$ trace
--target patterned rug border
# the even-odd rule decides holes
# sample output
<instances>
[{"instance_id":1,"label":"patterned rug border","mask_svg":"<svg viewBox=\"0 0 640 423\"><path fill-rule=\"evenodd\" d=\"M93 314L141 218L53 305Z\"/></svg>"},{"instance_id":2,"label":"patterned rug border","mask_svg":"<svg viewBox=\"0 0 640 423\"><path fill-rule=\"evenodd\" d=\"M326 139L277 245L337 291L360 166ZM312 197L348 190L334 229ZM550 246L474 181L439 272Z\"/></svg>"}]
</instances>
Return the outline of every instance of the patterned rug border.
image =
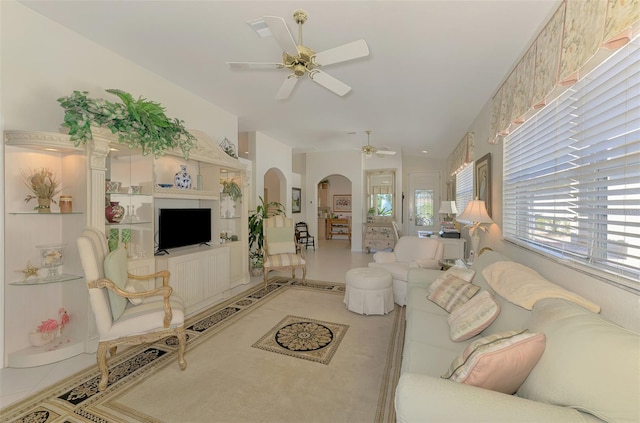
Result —
<instances>
[{"instance_id":1,"label":"patterned rug border","mask_svg":"<svg viewBox=\"0 0 640 423\"><path fill-rule=\"evenodd\" d=\"M109 384L105 391L99 392L97 388L100 376L97 367L93 365L62 380L20 401L0 409L0 422L34 422L45 423L57 421L72 422L109 422L85 410L87 407L114 393L124 385L140 378L148 377L152 370L174 363L178 345L174 336L154 343L130 348L109 359ZM272 277L265 286L260 284L188 318L185 323L187 335L187 348L193 348L252 309L263 304L260 300L284 292L283 288L289 287L318 290L343 296L346 286L342 283L308 280L304 282L297 278L279 277Z\"/></svg>"},{"instance_id":2,"label":"patterned rug border","mask_svg":"<svg viewBox=\"0 0 640 423\"><path fill-rule=\"evenodd\" d=\"M305 317L295 316L288 315L279 322L257 341L252 346L252 347L275 353L328 365L336 352L349 327L348 325L337 323L313 319ZM280 345L276 338L279 332L285 327L302 323L314 323L328 330L332 335L332 339L325 345L310 351L292 350L286 348Z\"/></svg>"}]
</instances>

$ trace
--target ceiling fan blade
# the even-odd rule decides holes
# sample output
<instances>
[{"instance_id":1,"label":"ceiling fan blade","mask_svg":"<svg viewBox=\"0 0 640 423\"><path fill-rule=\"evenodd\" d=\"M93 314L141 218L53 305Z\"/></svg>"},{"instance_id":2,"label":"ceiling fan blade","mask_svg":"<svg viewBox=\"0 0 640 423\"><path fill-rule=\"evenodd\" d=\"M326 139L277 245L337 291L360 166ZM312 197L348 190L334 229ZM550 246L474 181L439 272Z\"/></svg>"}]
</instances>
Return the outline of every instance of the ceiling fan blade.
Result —
<instances>
[{"instance_id":1,"label":"ceiling fan blade","mask_svg":"<svg viewBox=\"0 0 640 423\"><path fill-rule=\"evenodd\" d=\"M297 56L298 52L296 43L293 38L284 19L280 17L270 16L264 16L263 19L269 28L271 32L283 51L288 53L293 56Z\"/></svg>"},{"instance_id":2,"label":"ceiling fan blade","mask_svg":"<svg viewBox=\"0 0 640 423\"><path fill-rule=\"evenodd\" d=\"M339 96L343 96L348 93L352 88L335 78L317 69L313 69L309 74L310 78L315 82L330 90Z\"/></svg>"},{"instance_id":3,"label":"ceiling fan blade","mask_svg":"<svg viewBox=\"0 0 640 423\"><path fill-rule=\"evenodd\" d=\"M230 68L235 70L258 69L280 69L284 67L281 63L254 62L226 62Z\"/></svg>"},{"instance_id":4,"label":"ceiling fan blade","mask_svg":"<svg viewBox=\"0 0 640 423\"><path fill-rule=\"evenodd\" d=\"M298 78L295 74L290 74L281 86L276 96L276 100L283 100L288 98L296 85Z\"/></svg>"},{"instance_id":5,"label":"ceiling fan blade","mask_svg":"<svg viewBox=\"0 0 640 423\"><path fill-rule=\"evenodd\" d=\"M314 63L320 66L324 66L354 59L367 56L369 55L369 50L367 44L363 39L337 47L315 54Z\"/></svg>"},{"instance_id":6,"label":"ceiling fan blade","mask_svg":"<svg viewBox=\"0 0 640 423\"><path fill-rule=\"evenodd\" d=\"M397 152L396 151L382 150L378 150L377 149L376 154L383 155L389 155L391 156L397 154Z\"/></svg>"}]
</instances>

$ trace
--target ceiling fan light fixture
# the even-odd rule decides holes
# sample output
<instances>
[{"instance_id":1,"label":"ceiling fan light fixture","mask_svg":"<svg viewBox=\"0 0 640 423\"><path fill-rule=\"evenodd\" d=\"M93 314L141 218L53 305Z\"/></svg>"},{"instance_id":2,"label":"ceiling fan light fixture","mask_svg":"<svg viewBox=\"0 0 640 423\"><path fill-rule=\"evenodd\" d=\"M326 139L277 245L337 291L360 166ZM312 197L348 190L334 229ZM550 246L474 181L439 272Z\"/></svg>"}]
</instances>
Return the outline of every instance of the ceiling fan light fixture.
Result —
<instances>
[{"instance_id":1,"label":"ceiling fan light fixture","mask_svg":"<svg viewBox=\"0 0 640 423\"><path fill-rule=\"evenodd\" d=\"M308 18L308 14L303 10L294 10L293 17L298 27L298 39L296 43L284 19L276 16L265 16L247 22L259 36L264 37L273 36L283 52L283 63L226 62L233 69L279 69L286 68L291 70L298 78L309 72L310 79L339 96L344 96L351 90L350 86L323 72L314 72L316 67L329 65L368 56L369 52L368 46L364 40L359 40L317 53L312 49L303 45L302 27ZM285 100L292 90L281 90L276 95L276 99ZM291 86L285 82L286 87Z\"/></svg>"},{"instance_id":2,"label":"ceiling fan light fixture","mask_svg":"<svg viewBox=\"0 0 640 423\"><path fill-rule=\"evenodd\" d=\"M293 73L297 76L299 77L304 75L306 72L306 67L302 64L298 63L293 66Z\"/></svg>"}]
</instances>

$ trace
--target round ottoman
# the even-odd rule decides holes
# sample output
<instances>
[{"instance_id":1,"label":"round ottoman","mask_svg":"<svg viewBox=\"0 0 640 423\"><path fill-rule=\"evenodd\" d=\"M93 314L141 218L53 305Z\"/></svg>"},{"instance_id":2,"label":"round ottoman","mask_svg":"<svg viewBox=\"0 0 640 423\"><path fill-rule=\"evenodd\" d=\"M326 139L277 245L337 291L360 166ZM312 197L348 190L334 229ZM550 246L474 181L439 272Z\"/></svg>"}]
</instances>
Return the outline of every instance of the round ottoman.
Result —
<instances>
[{"instance_id":1,"label":"round ottoman","mask_svg":"<svg viewBox=\"0 0 640 423\"><path fill-rule=\"evenodd\" d=\"M394 300L392 286L392 276L388 271L375 268L364 267L351 269L346 274L346 286L344 302L348 310L356 313L368 315L376 314L381 315L391 312L394 308Z\"/></svg>"}]
</instances>

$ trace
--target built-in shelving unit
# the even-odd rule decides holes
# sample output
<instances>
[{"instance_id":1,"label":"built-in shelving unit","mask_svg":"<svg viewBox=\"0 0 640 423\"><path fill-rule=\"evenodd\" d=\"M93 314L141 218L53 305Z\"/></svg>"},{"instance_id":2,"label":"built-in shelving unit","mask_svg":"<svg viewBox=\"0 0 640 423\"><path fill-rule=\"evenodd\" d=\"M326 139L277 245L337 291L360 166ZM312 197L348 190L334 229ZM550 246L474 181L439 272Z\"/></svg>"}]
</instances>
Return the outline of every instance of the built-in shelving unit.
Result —
<instances>
[{"instance_id":1,"label":"built-in shelving unit","mask_svg":"<svg viewBox=\"0 0 640 423\"><path fill-rule=\"evenodd\" d=\"M88 302L88 293L85 288L75 240L87 222L86 210L88 186L86 148L75 147L66 134L26 131L6 131L4 135L5 149L5 239L16 243L6 245L4 279L11 282L5 287L5 329L5 357L9 367L31 367L58 361L92 349L87 340L91 338L91 323ZM51 213L40 213L33 209L35 200L24 202L28 189L24 186L23 175L40 168L50 169L60 183L62 195L70 195L73 200L73 212L61 213L57 204L58 196L54 197L55 202L51 207ZM38 276L20 280L18 275L28 262L37 268L41 265L39 252L36 246L43 244L65 244L65 259L56 278L50 279L46 277L46 269L39 269ZM64 307L71 318L62 335L45 345L37 347L30 345L29 336L41 322L50 318L57 319L59 307Z\"/></svg>"},{"instance_id":2,"label":"built-in shelving unit","mask_svg":"<svg viewBox=\"0 0 640 423\"><path fill-rule=\"evenodd\" d=\"M138 275L151 274L158 268L170 267L182 260L196 272L189 274L174 272L170 283L178 295L189 299L188 313L227 297L231 288L249 282L247 205L241 198L229 205L222 191L221 179L230 177L237 181L243 192L247 191L246 165L224 153L212 139L198 131L190 131L198 140L197 148L192 149L187 160L178 152L169 152L163 157L142 156L139 152L118 144L109 130L94 129L93 140L85 147L75 147L66 134L22 131L8 131L4 132L6 176L5 181L5 239L21 241L6 248L4 280L10 281L5 290L5 354L9 367L32 367L57 361L85 352L94 352L97 346L97 336L84 279L75 241L85 226L91 226L114 238L119 245L126 244L129 256L129 272ZM206 207L212 209L212 247L188 249L162 257L154 257L158 207ZM60 179L64 195L73 195L73 213L60 213L54 206L51 213L39 213L23 200L26 194L21 171L43 167L50 168ZM28 260L37 267L40 259L35 245L66 243L65 261L56 280L45 279L44 270L37 276L17 281ZM57 317L59 307L65 307L71 319L62 335L49 344L37 347L29 345L29 335L42 321ZM185 165L193 180L192 189L162 188L157 184L171 184L181 165ZM105 216L105 206L116 201L125 208L125 218L119 222L108 222ZM121 182L120 190L106 192L106 180ZM229 239L219 240L221 232Z\"/></svg>"}]
</instances>

